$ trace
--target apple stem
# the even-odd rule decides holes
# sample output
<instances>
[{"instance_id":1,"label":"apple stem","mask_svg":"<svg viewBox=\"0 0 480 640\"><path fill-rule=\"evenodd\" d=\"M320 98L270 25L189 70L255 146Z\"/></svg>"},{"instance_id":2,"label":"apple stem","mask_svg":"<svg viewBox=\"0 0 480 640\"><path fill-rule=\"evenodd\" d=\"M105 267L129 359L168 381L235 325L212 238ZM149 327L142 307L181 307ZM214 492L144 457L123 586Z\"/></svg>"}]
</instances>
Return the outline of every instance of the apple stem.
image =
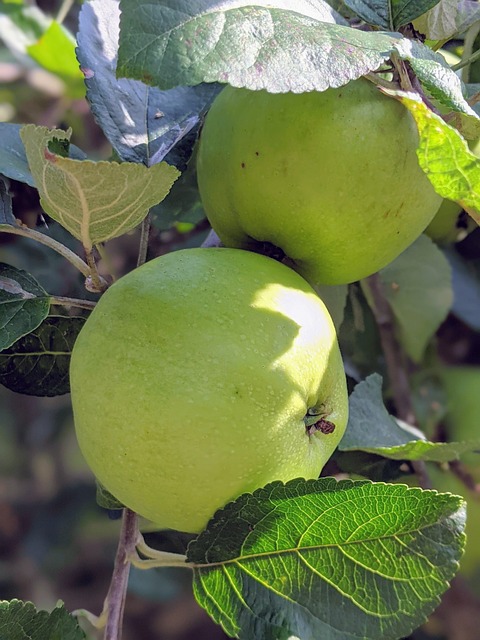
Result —
<instances>
[{"instance_id":1,"label":"apple stem","mask_svg":"<svg viewBox=\"0 0 480 640\"><path fill-rule=\"evenodd\" d=\"M378 327L380 338L392 391L397 417L409 424L416 425L416 418L413 406L406 363L406 355L398 343L395 333L395 319L378 273L363 280L369 289L373 300L372 311ZM432 488L432 484L428 475L427 469L424 461L412 461L412 466L418 478L419 484L423 489Z\"/></svg>"},{"instance_id":2,"label":"apple stem","mask_svg":"<svg viewBox=\"0 0 480 640\"><path fill-rule=\"evenodd\" d=\"M187 559L185 555L153 549L147 545L141 533L138 533L136 547L137 551L147 558L146 560L140 558L135 551L134 555L130 558L131 564L140 569L145 569L161 567L175 567L193 568L192 564L187 562Z\"/></svg>"},{"instance_id":3,"label":"apple stem","mask_svg":"<svg viewBox=\"0 0 480 640\"><path fill-rule=\"evenodd\" d=\"M132 511L128 509L124 509L123 513L121 531L114 566L111 583L105 600L104 609L101 618L105 615L106 623L104 633L103 640L121 640L123 616L130 569L131 564L130 559L135 552L135 547L138 540L139 531L138 533L137 515Z\"/></svg>"}]
</instances>

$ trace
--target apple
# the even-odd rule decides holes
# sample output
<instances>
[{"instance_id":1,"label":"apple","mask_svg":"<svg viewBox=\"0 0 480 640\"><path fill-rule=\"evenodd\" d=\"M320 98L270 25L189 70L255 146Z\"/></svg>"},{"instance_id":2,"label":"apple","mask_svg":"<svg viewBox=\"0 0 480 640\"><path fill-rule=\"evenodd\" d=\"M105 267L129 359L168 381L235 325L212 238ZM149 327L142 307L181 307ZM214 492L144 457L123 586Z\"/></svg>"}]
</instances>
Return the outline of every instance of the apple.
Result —
<instances>
[{"instance_id":1,"label":"apple","mask_svg":"<svg viewBox=\"0 0 480 640\"><path fill-rule=\"evenodd\" d=\"M216 510L241 495L275 480L287 481L296 477L316 478L344 433L348 408L345 376L335 330L326 307L304 279L288 267L268 257L236 249L206 248L177 251L153 260L118 280L101 298L78 337L71 358L71 389L76 431L80 448L98 480L123 504L162 527L195 533L203 529Z\"/></svg>"},{"instance_id":2,"label":"apple","mask_svg":"<svg viewBox=\"0 0 480 640\"><path fill-rule=\"evenodd\" d=\"M224 244L231 247L254 249L261 243L271 243L282 250L293 267L314 285L349 283L376 272L394 259L424 231L442 202L418 164L416 153L418 134L413 118L402 104L380 92L371 82L361 77L342 87L321 92L273 94L226 86L211 106L200 138L197 161L199 189L204 208L211 224Z\"/></svg>"}]
</instances>

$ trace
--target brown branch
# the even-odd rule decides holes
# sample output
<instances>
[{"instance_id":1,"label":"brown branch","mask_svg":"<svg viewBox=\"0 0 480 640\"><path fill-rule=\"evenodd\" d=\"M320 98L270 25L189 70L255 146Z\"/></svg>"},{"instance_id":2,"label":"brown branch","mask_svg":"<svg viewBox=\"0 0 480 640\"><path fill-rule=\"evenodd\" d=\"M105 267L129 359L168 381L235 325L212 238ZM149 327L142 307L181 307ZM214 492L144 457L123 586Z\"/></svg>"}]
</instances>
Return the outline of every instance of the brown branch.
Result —
<instances>
[{"instance_id":1,"label":"brown branch","mask_svg":"<svg viewBox=\"0 0 480 640\"><path fill-rule=\"evenodd\" d=\"M377 324L393 396L393 400L398 418L410 424L415 424L416 420L411 397L411 392L404 353L397 339L395 331L395 319L390 305L385 295L379 275L378 273L367 278L365 282L371 294L373 302L372 310ZM412 461L412 466L418 477L420 486L424 488L431 488L431 484L424 461Z\"/></svg>"},{"instance_id":2,"label":"brown branch","mask_svg":"<svg viewBox=\"0 0 480 640\"><path fill-rule=\"evenodd\" d=\"M129 509L124 509L122 521L122 525L110 587L105 601L104 610L101 616L106 618L106 623L103 640L121 640L123 616L130 569L131 564L130 559L135 553L135 548L138 537L137 515Z\"/></svg>"}]
</instances>

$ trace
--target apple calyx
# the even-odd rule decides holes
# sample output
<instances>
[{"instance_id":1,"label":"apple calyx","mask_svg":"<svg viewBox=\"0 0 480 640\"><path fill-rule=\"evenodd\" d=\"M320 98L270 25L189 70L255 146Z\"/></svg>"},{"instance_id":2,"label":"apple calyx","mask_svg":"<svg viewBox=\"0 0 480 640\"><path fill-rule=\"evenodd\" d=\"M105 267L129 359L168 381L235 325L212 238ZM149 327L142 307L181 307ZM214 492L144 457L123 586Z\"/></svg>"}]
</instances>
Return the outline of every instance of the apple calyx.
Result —
<instances>
[{"instance_id":1,"label":"apple calyx","mask_svg":"<svg viewBox=\"0 0 480 640\"><path fill-rule=\"evenodd\" d=\"M332 422L326 419L326 417L320 414L316 414L310 413L310 410L304 418L305 427L307 435L310 436L317 432L320 432L327 435L332 433L336 430L336 425Z\"/></svg>"}]
</instances>

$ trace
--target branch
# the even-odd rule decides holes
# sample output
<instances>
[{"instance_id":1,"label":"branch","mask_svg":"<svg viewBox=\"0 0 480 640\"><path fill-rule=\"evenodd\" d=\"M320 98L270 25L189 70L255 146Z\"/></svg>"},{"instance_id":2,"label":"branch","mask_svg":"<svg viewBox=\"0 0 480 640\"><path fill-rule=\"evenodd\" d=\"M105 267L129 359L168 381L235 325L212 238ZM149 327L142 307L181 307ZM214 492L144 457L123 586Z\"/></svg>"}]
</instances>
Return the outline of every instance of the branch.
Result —
<instances>
[{"instance_id":1,"label":"branch","mask_svg":"<svg viewBox=\"0 0 480 640\"><path fill-rule=\"evenodd\" d=\"M103 640L121 640L124 608L130 568L130 558L135 552L135 547L138 537L137 515L132 511L128 509L124 509L120 536L111 583L105 602L104 610L100 618L106 618L106 623Z\"/></svg>"},{"instance_id":2,"label":"branch","mask_svg":"<svg viewBox=\"0 0 480 640\"><path fill-rule=\"evenodd\" d=\"M395 333L395 319L389 303L384 293L382 284L378 273L371 276L364 281L371 293L373 304L372 310L379 330L381 343L391 386L396 413L399 418L409 424L415 424L416 420L411 397L411 393L405 359L405 355L398 342ZM431 488L431 484L424 461L413 461L412 466L418 477L420 486L424 488Z\"/></svg>"},{"instance_id":3,"label":"branch","mask_svg":"<svg viewBox=\"0 0 480 640\"><path fill-rule=\"evenodd\" d=\"M87 278L91 275L90 268L82 259L64 245L63 244L44 234L24 226L18 226L3 224L0 227L0 232L8 233L29 238L51 248L65 258L78 270Z\"/></svg>"},{"instance_id":4,"label":"branch","mask_svg":"<svg viewBox=\"0 0 480 640\"><path fill-rule=\"evenodd\" d=\"M82 308L88 310L93 310L96 305L96 302L65 297L59 296L50 296L50 301L52 305L59 305L61 306Z\"/></svg>"}]
</instances>

